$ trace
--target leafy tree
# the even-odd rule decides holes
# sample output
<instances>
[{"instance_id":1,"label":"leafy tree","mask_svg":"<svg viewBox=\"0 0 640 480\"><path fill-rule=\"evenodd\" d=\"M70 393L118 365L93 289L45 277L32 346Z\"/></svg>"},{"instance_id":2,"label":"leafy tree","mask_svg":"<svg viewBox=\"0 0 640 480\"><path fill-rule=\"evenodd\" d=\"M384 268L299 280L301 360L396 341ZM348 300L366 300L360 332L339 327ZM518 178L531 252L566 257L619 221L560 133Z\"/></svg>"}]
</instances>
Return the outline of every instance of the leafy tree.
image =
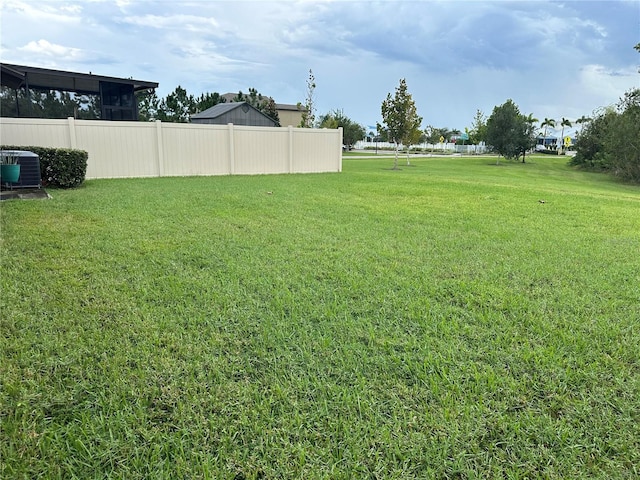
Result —
<instances>
[{"instance_id":1,"label":"leafy tree","mask_svg":"<svg viewBox=\"0 0 640 480\"><path fill-rule=\"evenodd\" d=\"M640 184L640 119L640 88L636 88L627 92L615 107L610 107L601 111L581 129L576 146L576 154L570 163L585 168L602 170L607 171L624 180ZM640 53L640 42L633 47Z\"/></svg>"},{"instance_id":2,"label":"leafy tree","mask_svg":"<svg viewBox=\"0 0 640 480\"><path fill-rule=\"evenodd\" d=\"M273 98L269 97L262 110L265 114L271 118L276 122L276 126L281 126L278 112L277 107Z\"/></svg>"},{"instance_id":3,"label":"leafy tree","mask_svg":"<svg viewBox=\"0 0 640 480\"><path fill-rule=\"evenodd\" d=\"M640 183L640 129L640 89L633 89L625 94L615 107L609 107L597 113L593 119L584 126L578 138L575 156L570 163L585 168L594 170L607 171L624 180L636 183Z\"/></svg>"},{"instance_id":4,"label":"leafy tree","mask_svg":"<svg viewBox=\"0 0 640 480\"><path fill-rule=\"evenodd\" d=\"M437 143L439 140L438 130L437 128L432 126L433 125L427 125L424 130L425 137L427 142L433 144Z\"/></svg>"},{"instance_id":5,"label":"leafy tree","mask_svg":"<svg viewBox=\"0 0 640 480\"><path fill-rule=\"evenodd\" d=\"M191 116L196 113L201 112L219 103L223 103L227 100L217 92L200 94L198 97L188 94L186 90L179 85L174 91L170 93L164 98L159 98L155 91L148 91L137 94L138 110L138 117L140 121L149 121L160 120L166 122L179 122L184 123L189 121Z\"/></svg>"},{"instance_id":6,"label":"leafy tree","mask_svg":"<svg viewBox=\"0 0 640 480\"><path fill-rule=\"evenodd\" d=\"M607 108L596 114L594 118L583 127L578 138L575 157L571 160L571 164L590 169L610 172L621 179L635 183L640 183L640 144L638 140L640 136L640 89L636 88L626 93L616 106Z\"/></svg>"},{"instance_id":7,"label":"leafy tree","mask_svg":"<svg viewBox=\"0 0 640 480\"><path fill-rule=\"evenodd\" d=\"M487 119L483 112L478 109L474 117L471 127L467 133L469 134L469 139L472 144L478 144L486 140L486 133L487 127L486 125Z\"/></svg>"},{"instance_id":8,"label":"leafy tree","mask_svg":"<svg viewBox=\"0 0 640 480\"><path fill-rule=\"evenodd\" d=\"M341 127L343 128L343 143L349 148L359 140L363 139L366 133L366 131L364 127L347 117L342 110L337 109L319 117L319 122L320 129L321 128L335 129Z\"/></svg>"},{"instance_id":9,"label":"leafy tree","mask_svg":"<svg viewBox=\"0 0 640 480\"><path fill-rule=\"evenodd\" d=\"M424 136L424 132L420 129L420 125L414 126L415 127L408 131L402 139L402 144L406 147L407 161L407 165L410 165L409 155L411 146L419 143ZM422 120L420 117L420 123Z\"/></svg>"},{"instance_id":10,"label":"leafy tree","mask_svg":"<svg viewBox=\"0 0 640 480\"><path fill-rule=\"evenodd\" d=\"M240 91L238 93L232 100L232 102L245 102L249 104L274 120L277 126L280 126L280 121L276 105L273 98L262 95L254 88L249 88L249 94L247 95Z\"/></svg>"},{"instance_id":11,"label":"leafy tree","mask_svg":"<svg viewBox=\"0 0 640 480\"><path fill-rule=\"evenodd\" d=\"M417 130L419 130L422 121L422 117L418 116L416 107L411 95L408 93L405 79L403 77L396 88L394 98L390 92L382 103L381 110L382 118L390 139L395 145L395 154L394 169L398 169L398 146L401 141L405 140ZM379 126L379 130L383 127Z\"/></svg>"},{"instance_id":12,"label":"leafy tree","mask_svg":"<svg viewBox=\"0 0 640 480\"><path fill-rule=\"evenodd\" d=\"M432 144L432 146L440 142L440 138L444 138L444 142L450 141L449 140L453 134L454 130L451 130L447 127L442 127L440 128L429 125L424 130L425 137L425 141Z\"/></svg>"},{"instance_id":13,"label":"leafy tree","mask_svg":"<svg viewBox=\"0 0 640 480\"><path fill-rule=\"evenodd\" d=\"M636 183L640 183L640 87L626 93L617 106L617 114L613 119L611 127L606 138L607 142L606 150L609 155L614 175L626 180Z\"/></svg>"},{"instance_id":14,"label":"leafy tree","mask_svg":"<svg viewBox=\"0 0 640 480\"><path fill-rule=\"evenodd\" d=\"M240 91L238 93L233 99L232 102L246 102L257 109L261 110L266 102L267 102L268 98L259 93L256 88L249 88L249 94L247 95Z\"/></svg>"},{"instance_id":15,"label":"leafy tree","mask_svg":"<svg viewBox=\"0 0 640 480\"><path fill-rule=\"evenodd\" d=\"M302 118L299 126L303 128L313 128L315 123L315 99L314 95L316 86L315 78L311 69L309 71L309 76L307 80L307 94L304 107L300 104L298 104L298 108L302 110Z\"/></svg>"},{"instance_id":16,"label":"leafy tree","mask_svg":"<svg viewBox=\"0 0 640 480\"><path fill-rule=\"evenodd\" d=\"M218 92L211 93L207 92L194 99L194 110L190 112L190 114L197 113L201 112L218 104L226 102L225 98L221 96Z\"/></svg>"},{"instance_id":17,"label":"leafy tree","mask_svg":"<svg viewBox=\"0 0 640 480\"><path fill-rule=\"evenodd\" d=\"M158 113L160 102L160 100L155 90L139 92L136 96L138 112L138 121L153 121L158 119Z\"/></svg>"},{"instance_id":18,"label":"leafy tree","mask_svg":"<svg viewBox=\"0 0 640 480\"><path fill-rule=\"evenodd\" d=\"M166 96L165 99L161 100L158 108L157 119L168 122L185 123L189 121L190 116L195 110L195 100L193 95L188 95L185 89L178 85L174 91Z\"/></svg>"},{"instance_id":19,"label":"leafy tree","mask_svg":"<svg viewBox=\"0 0 640 480\"><path fill-rule=\"evenodd\" d=\"M498 153L508 159L518 159L522 153L524 164L526 151L530 148L533 140L533 131L532 124L528 121L527 117L521 114L517 105L510 98L503 105L494 107L492 114L487 121L487 143L491 145Z\"/></svg>"},{"instance_id":20,"label":"leafy tree","mask_svg":"<svg viewBox=\"0 0 640 480\"><path fill-rule=\"evenodd\" d=\"M611 130L616 113L614 107L609 107L598 112L590 123L585 125L577 139L576 150L576 154L571 161L570 164L597 171L605 171L609 170L611 166L605 147L607 143L607 138Z\"/></svg>"}]
</instances>

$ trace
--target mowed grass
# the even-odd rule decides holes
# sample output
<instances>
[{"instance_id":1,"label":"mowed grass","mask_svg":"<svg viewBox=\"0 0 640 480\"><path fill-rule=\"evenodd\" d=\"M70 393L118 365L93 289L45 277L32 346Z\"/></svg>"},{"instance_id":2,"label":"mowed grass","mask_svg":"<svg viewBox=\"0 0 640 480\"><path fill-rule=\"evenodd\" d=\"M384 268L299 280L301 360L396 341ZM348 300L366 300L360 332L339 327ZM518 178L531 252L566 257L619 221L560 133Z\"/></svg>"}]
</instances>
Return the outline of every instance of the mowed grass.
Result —
<instances>
[{"instance_id":1,"label":"mowed grass","mask_svg":"<svg viewBox=\"0 0 640 480\"><path fill-rule=\"evenodd\" d=\"M52 200L1 203L0 383L0 478L219 478L223 479L326 478L636 478L640 473L640 189L566 167L564 158L540 157L523 164L476 158L411 158L412 166L392 171L393 159L345 159L342 173L329 174L87 181L79 190L51 190Z\"/></svg>"}]
</instances>

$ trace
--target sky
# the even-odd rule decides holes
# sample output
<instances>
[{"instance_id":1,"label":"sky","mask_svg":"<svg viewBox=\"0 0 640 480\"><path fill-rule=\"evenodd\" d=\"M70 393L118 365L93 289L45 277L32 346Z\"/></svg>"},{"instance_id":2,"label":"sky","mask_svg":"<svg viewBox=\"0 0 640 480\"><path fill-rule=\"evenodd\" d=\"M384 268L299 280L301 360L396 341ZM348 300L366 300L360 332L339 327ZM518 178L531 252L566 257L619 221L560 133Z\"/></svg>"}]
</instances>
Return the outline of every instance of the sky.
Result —
<instances>
[{"instance_id":1,"label":"sky","mask_svg":"<svg viewBox=\"0 0 640 480\"><path fill-rule=\"evenodd\" d=\"M174 0L1 0L0 58L2 62L158 82L158 95L164 97L179 85L195 96L208 92L228 93L253 88L281 103L305 103L310 69L315 77L314 102L317 116L340 109L346 116L368 128L381 121L381 103L404 77L424 125L462 130L472 125L477 109L490 116L493 108L511 98L524 114L533 114L537 119L575 119L616 102L628 89L640 87L640 55L633 47L640 42L640 0L574 1L359 1L337 0L280 1Z\"/></svg>"}]
</instances>

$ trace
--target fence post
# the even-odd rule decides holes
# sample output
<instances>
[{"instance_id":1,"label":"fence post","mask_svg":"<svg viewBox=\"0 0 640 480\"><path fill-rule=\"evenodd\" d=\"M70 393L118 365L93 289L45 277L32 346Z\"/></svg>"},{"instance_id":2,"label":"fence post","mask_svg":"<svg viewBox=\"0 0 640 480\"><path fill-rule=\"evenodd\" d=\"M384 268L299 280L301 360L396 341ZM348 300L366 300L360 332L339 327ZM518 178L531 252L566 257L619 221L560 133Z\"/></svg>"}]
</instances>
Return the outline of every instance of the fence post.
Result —
<instances>
[{"instance_id":1,"label":"fence post","mask_svg":"<svg viewBox=\"0 0 640 480\"><path fill-rule=\"evenodd\" d=\"M72 149L76 149L77 147L77 142L75 125L75 121L74 117L68 117L69 136L70 144L70 148Z\"/></svg>"},{"instance_id":2,"label":"fence post","mask_svg":"<svg viewBox=\"0 0 640 480\"><path fill-rule=\"evenodd\" d=\"M228 124L229 140L229 174L233 175L235 172L235 160L234 137L234 125L231 123Z\"/></svg>"},{"instance_id":3,"label":"fence post","mask_svg":"<svg viewBox=\"0 0 640 480\"><path fill-rule=\"evenodd\" d=\"M293 137L294 131L293 133L293 128L290 124L288 127L288 173L293 173Z\"/></svg>"},{"instance_id":4,"label":"fence post","mask_svg":"<svg viewBox=\"0 0 640 480\"><path fill-rule=\"evenodd\" d=\"M164 157L163 148L162 127L162 123L159 119L155 121L156 127L157 154L158 177L164 177Z\"/></svg>"},{"instance_id":5,"label":"fence post","mask_svg":"<svg viewBox=\"0 0 640 480\"><path fill-rule=\"evenodd\" d=\"M338 130L339 133L338 138L338 150L339 148L337 160L338 159L337 171L342 173L342 155L343 133L343 127L339 127Z\"/></svg>"}]
</instances>

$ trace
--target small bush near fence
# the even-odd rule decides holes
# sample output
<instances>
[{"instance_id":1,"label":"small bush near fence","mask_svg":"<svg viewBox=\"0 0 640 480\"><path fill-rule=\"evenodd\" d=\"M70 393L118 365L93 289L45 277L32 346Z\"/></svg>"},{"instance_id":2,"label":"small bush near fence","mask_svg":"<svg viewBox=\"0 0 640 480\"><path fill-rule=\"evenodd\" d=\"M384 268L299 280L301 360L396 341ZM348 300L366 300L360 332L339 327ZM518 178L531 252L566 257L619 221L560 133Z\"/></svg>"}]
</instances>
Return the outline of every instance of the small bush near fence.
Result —
<instances>
[{"instance_id":1,"label":"small bush near fence","mask_svg":"<svg viewBox=\"0 0 640 480\"><path fill-rule=\"evenodd\" d=\"M29 146L2 146L2 150L17 150L30 151L38 155L39 159L42 185L63 188L73 188L82 184L85 178L86 174L88 155L86 151L73 149L41 147Z\"/></svg>"}]
</instances>

